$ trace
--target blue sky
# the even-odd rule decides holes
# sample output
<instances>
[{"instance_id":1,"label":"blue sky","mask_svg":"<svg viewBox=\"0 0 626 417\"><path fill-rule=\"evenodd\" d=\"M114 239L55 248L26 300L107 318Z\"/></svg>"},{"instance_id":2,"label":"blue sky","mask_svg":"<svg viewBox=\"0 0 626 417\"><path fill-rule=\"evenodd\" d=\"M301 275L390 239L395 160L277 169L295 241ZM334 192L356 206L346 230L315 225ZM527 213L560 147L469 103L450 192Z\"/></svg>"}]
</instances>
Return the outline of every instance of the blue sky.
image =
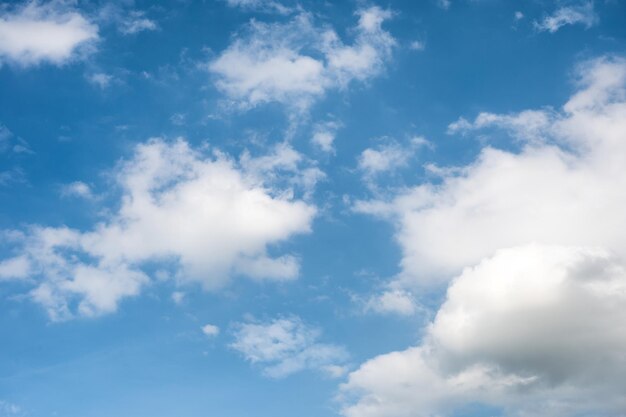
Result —
<instances>
[{"instance_id":1,"label":"blue sky","mask_svg":"<svg viewBox=\"0 0 626 417\"><path fill-rule=\"evenodd\" d=\"M0 417L197 416L425 417L438 416L623 416L626 409L622 378L626 371L626 214L626 5L622 0L568 1L443 0L367 2L259 0L89 2L60 0L0 3Z\"/></svg>"}]
</instances>

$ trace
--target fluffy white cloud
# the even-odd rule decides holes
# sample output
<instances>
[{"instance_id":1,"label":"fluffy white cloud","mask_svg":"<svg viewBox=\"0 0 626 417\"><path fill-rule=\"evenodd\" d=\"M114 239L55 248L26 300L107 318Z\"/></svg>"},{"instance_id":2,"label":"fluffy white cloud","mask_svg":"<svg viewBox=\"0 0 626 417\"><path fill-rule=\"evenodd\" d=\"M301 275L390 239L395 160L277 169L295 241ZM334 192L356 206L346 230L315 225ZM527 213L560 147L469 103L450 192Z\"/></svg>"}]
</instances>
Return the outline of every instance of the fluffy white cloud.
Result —
<instances>
[{"instance_id":1,"label":"fluffy white cloud","mask_svg":"<svg viewBox=\"0 0 626 417\"><path fill-rule=\"evenodd\" d=\"M209 70L216 76L216 85L234 103L244 109L268 102L279 102L304 110L316 99L322 96L327 90L346 87L352 80L362 81L381 73L385 60L389 58L395 41L389 33L382 29L382 23L391 16L390 12L375 7L358 11L359 18L354 44L350 46L344 44L332 28L315 26L311 15L302 12L287 23L268 24L252 21L247 28L247 33L241 35L209 65Z\"/></svg>"},{"instance_id":2,"label":"fluffy white cloud","mask_svg":"<svg viewBox=\"0 0 626 417\"><path fill-rule=\"evenodd\" d=\"M63 196L74 197L78 197L88 199L94 198L94 195L89 185L81 181L76 181L69 184L63 185L61 192Z\"/></svg>"},{"instance_id":3,"label":"fluffy white cloud","mask_svg":"<svg viewBox=\"0 0 626 417\"><path fill-rule=\"evenodd\" d=\"M242 353L247 360L254 364L259 364L263 366L263 373L267 376L273 378L281 378L307 369L321 371L332 377L342 376L346 369L339 365L347 359L347 354L343 348L335 345L318 343L321 333L319 329L307 325L298 317L276 319L266 322L237 323L235 334L236 341L231 344L232 348Z\"/></svg>"},{"instance_id":4,"label":"fluffy white cloud","mask_svg":"<svg viewBox=\"0 0 626 417\"><path fill-rule=\"evenodd\" d=\"M523 416L622 415L626 405L622 376L626 371L626 252L626 240L619 225L626 224L626 108L626 61L616 58L602 58L580 65L578 88L560 111L548 109L505 115L483 113L472 122L463 119L450 125L450 132L469 132L490 127L508 130L519 150L514 152L486 147L472 165L441 171L440 183L420 185L389 202L377 201L359 203L358 209L394 219L397 226L397 238L403 250L402 271L393 285L397 287L442 283L457 275L448 288L447 297L418 347L373 358L351 374L343 389L353 400L346 399L344 415L351 417L394 417L450 415L469 404L481 403L499 408L507 415Z\"/></svg>"},{"instance_id":5,"label":"fluffy white cloud","mask_svg":"<svg viewBox=\"0 0 626 417\"><path fill-rule=\"evenodd\" d=\"M336 135L336 131L339 129L340 125L339 123L331 121L326 122L317 124L314 130L311 142L321 150L330 153L334 153L335 149L333 145Z\"/></svg>"},{"instance_id":6,"label":"fluffy white cloud","mask_svg":"<svg viewBox=\"0 0 626 417\"><path fill-rule=\"evenodd\" d=\"M554 416L589 415L620 416L626 404L622 383L626 365L626 269L602 249L531 245L501 250L475 267L466 269L450 286L446 300L428 329L423 344L403 351L382 355L367 362L349 376L348 382L342 386L344 393L357 393L357 401L346 405L342 414L351 417L413 417L451 414L464 405L478 403L502 409L508 415L522 416L531 415Z\"/></svg>"},{"instance_id":7,"label":"fluffy white cloud","mask_svg":"<svg viewBox=\"0 0 626 417\"><path fill-rule=\"evenodd\" d=\"M551 33L555 33L562 27L567 25L582 24L588 29L597 23L598 18L594 11L593 2L589 1L576 5L565 6L558 8L552 15L546 16L541 22L534 22L535 28L539 31L547 31Z\"/></svg>"},{"instance_id":8,"label":"fluffy white cloud","mask_svg":"<svg viewBox=\"0 0 626 417\"><path fill-rule=\"evenodd\" d=\"M76 310L81 314L90 316L114 311L120 299L138 294L151 280L142 270L143 265L159 263L171 269L171 275L181 283L197 282L209 289L223 286L231 275L244 275L256 279L290 280L298 277L298 260L290 253L273 258L266 253L268 245L286 240L294 234L308 232L316 211L314 207L293 197L293 191L275 187L270 175L274 170L267 160L264 178L221 155L211 159L194 150L183 140L170 143L155 139L137 146L133 158L119 165L115 175L122 191L119 210L89 231L33 226L25 234L13 233L19 260L26 256L32 276L38 278L38 285L31 293L34 299L45 306L53 319L68 318ZM248 157L245 164L254 165L255 159Z\"/></svg>"},{"instance_id":9,"label":"fluffy white cloud","mask_svg":"<svg viewBox=\"0 0 626 417\"><path fill-rule=\"evenodd\" d=\"M77 57L98 39L98 27L77 11L67 9L62 2L52 2L44 4L34 0L21 6L2 10L0 16L0 63L5 62L13 63L22 66L30 66L45 62L60 65Z\"/></svg>"},{"instance_id":10,"label":"fluffy white cloud","mask_svg":"<svg viewBox=\"0 0 626 417\"><path fill-rule=\"evenodd\" d=\"M547 110L523 112L515 115L480 115L474 123L464 122L451 125L451 130L483 128L487 126L504 127L517 139L522 150L515 152L486 147L472 164L454 169L442 169L440 183L420 185L397 197L392 202L378 201L360 202L356 210L393 218L398 228L397 237L403 251L401 279L412 283L429 284L447 280L466 266L475 264L498 249L532 242L584 246L602 246L626 257L626 238L615 225L624 223L626 217L622 208L626 203L626 176L622 168L626 162L626 142L622 139L626 133L626 63L620 59L602 59L588 63L581 68L580 88L560 111Z\"/></svg>"},{"instance_id":11,"label":"fluffy white cloud","mask_svg":"<svg viewBox=\"0 0 626 417\"><path fill-rule=\"evenodd\" d=\"M207 336L212 337L217 336L220 332L220 331L219 327L211 324L205 324L201 329L203 333Z\"/></svg>"}]
</instances>

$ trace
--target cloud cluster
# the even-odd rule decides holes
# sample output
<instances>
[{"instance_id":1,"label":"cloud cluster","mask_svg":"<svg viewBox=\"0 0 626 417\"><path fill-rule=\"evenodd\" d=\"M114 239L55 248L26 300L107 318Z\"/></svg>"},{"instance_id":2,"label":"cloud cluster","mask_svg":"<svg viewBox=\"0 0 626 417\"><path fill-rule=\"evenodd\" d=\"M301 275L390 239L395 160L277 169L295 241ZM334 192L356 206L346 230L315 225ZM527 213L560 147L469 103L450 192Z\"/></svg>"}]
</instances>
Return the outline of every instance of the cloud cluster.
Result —
<instances>
[{"instance_id":1,"label":"cloud cluster","mask_svg":"<svg viewBox=\"0 0 626 417\"><path fill-rule=\"evenodd\" d=\"M320 371L332 377L342 376L346 369L340 365L347 359L347 354L343 348L335 345L321 343L317 342L321 335L321 331L306 324L299 317L289 317L276 319L266 322L259 322L237 323L235 334L235 342L231 344L232 348L240 352L249 361L254 364L259 364L263 366L263 373L267 376L273 378L281 378L306 369Z\"/></svg>"},{"instance_id":2,"label":"cloud cluster","mask_svg":"<svg viewBox=\"0 0 626 417\"><path fill-rule=\"evenodd\" d=\"M626 408L622 377L626 372L626 241L621 226L626 219L626 60L606 57L580 65L578 89L560 110L543 109L507 115L481 114L474 122L460 121L450 126L451 132L471 132L477 129L498 128L507 130L521 149L514 152L485 147L473 164L453 170L444 170L440 182L420 185L389 202L373 201L360 203L358 209L393 219L397 227L397 238L403 250L402 271L394 284L398 287L441 285L455 276L447 290L447 297L418 347L373 358L352 374L342 390L356 397L345 403L344 415L351 417L390 417L448 415L469 404L483 404L498 408L508 415L570 416L575 415L620 416Z\"/></svg>"},{"instance_id":3,"label":"cloud cluster","mask_svg":"<svg viewBox=\"0 0 626 417\"><path fill-rule=\"evenodd\" d=\"M345 45L333 29L323 26L316 26L311 14L301 13L286 23L264 23L252 21L247 28L247 32L238 36L229 47L210 63L209 69L216 79L216 86L236 105L242 108L249 108L266 102L278 102L300 109L306 109L327 91L347 86L352 80L363 81L380 73L395 44L394 38L382 28L383 22L391 17L391 12L375 7L358 11L359 21L354 31L355 37L354 45Z\"/></svg>"},{"instance_id":4,"label":"cloud cluster","mask_svg":"<svg viewBox=\"0 0 626 417\"><path fill-rule=\"evenodd\" d=\"M95 225L92 230L81 231L65 227L32 226L26 232L18 231L6 232L7 238L13 241L16 257L1 262L3 279L29 279L36 284L31 293L33 299L44 306L52 319L65 319L76 313L91 316L114 311L122 298L136 295L151 281L143 267L161 268L160 275L169 276L181 282L197 282L209 289L220 287L233 275L242 275L257 279L291 280L298 276L299 266L297 258L290 254L274 257L267 253L268 245L284 241L295 234L309 232L316 209L304 201L293 198L294 192L282 187L275 187L270 174L276 169L266 162L265 171L248 170L221 154L211 159L194 150L183 139L170 143L155 139L137 146L133 158L120 164L114 175L122 193L118 208L107 220ZM253 165L254 159L248 157L247 164ZM256 172L262 172L268 176L261 178ZM291 177L298 178L298 172L292 172ZM291 169L296 171L297 161Z\"/></svg>"},{"instance_id":5,"label":"cloud cluster","mask_svg":"<svg viewBox=\"0 0 626 417\"><path fill-rule=\"evenodd\" d=\"M98 40L98 27L77 11L70 9L62 2L52 2L44 4L37 1L31 1L19 6L0 10L0 65L4 62L14 64L25 67L37 65L44 62L61 65L81 56L86 51Z\"/></svg>"}]
</instances>

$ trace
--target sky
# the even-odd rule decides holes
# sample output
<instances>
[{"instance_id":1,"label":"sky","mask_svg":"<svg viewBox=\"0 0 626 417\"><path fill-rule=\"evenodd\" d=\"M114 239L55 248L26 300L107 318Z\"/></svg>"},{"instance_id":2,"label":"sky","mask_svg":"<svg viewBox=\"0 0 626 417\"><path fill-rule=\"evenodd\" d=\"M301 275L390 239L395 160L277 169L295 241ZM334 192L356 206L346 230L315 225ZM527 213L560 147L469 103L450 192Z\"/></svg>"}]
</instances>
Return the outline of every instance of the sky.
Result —
<instances>
[{"instance_id":1,"label":"sky","mask_svg":"<svg viewBox=\"0 0 626 417\"><path fill-rule=\"evenodd\" d=\"M626 3L621 0L402 0L368 1L214 0L114 1L44 0L0 2L0 417L293 417L624 417L626 413L626 102Z\"/></svg>"}]
</instances>

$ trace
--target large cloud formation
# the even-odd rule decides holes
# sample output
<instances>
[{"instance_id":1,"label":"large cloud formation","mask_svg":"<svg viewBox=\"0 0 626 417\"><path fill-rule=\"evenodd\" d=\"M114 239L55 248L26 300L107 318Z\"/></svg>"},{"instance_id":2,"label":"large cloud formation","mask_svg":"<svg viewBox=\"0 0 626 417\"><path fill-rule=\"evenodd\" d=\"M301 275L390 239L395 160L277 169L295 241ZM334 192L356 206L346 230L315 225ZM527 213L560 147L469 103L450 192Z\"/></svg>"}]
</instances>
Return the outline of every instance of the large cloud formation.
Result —
<instances>
[{"instance_id":1,"label":"large cloud formation","mask_svg":"<svg viewBox=\"0 0 626 417\"><path fill-rule=\"evenodd\" d=\"M51 2L44 4L37 1L32 1L14 8L0 10L0 64L7 62L25 67L47 62L57 65L63 64L79 56L81 52L98 40L98 27L77 11L70 9L62 2Z\"/></svg>"},{"instance_id":2,"label":"large cloud formation","mask_svg":"<svg viewBox=\"0 0 626 417\"><path fill-rule=\"evenodd\" d=\"M267 254L268 245L286 240L294 234L308 232L316 209L304 201L296 199L288 188L297 187L306 171L300 172L298 153L282 146L273 154L254 159L248 156L238 164L222 155L210 159L193 150L183 139L170 143L155 139L137 146L133 158L121 164L116 171L116 179L123 191L119 208L108 220L96 225L91 231L81 231L65 227L32 226L27 232L15 231L4 233L16 244L16 256L0 263L0 279L32 279L36 285L31 294L34 300L44 305L54 320L71 317L76 309L80 314L91 316L114 311L120 299L137 294L150 280L142 267L147 266L160 267L159 277L169 276L180 282L198 282L208 289L220 287L233 275L242 275L257 279L289 280L298 276L299 265L297 258L290 254L274 257ZM272 186L283 177L292 178L283 186ZM262 181L261 177L278 179Z\"/></svg>"},{"instance_id":3,"label":"large cloud formation","mask_svg":"<svg viewBox=\"0 0 626 417\"><path fill-rule=\"evenodd\" d=\"M440 183L420 185L390 202L363 202L358 209L392 218L396 223L398 240L403 250L402 271L394 285L414 288L445 283L453 276L443 303L418 346L373 358L351 374L342 392L356 396L345 402L344 415L351 417L390 417L447 415L474 403L498 408L506 415L578 416L587 415L621 416L626 409L626 395L623 389L626 372L626 241L624 231L626 220L626 61L618 58L602 58L580 65L578 89L561 110L544 109L505 115L483 113L472 122L462 119L449 126L451 131L469 133L477 129L506 129L521 148L516 152L486 147L472 165L445 171Z\"/></svg>"},{"instance_id":4,"label":"large cloud formation","mask_svg":"<svg viewBox=\"0 0 626 417\"><path fill-rule=\"evenodd\" d=\"M304 110L329 89L344 87L353 80L362 81L380 73L395 44L394 38L382 28L383 22L391 17L391 12L375 7L358 11L359 21L355 29L356 37L353 45L345 45L333 29L315 25L312 16L306 13L301 13L288 22L270 24L253 21L249 25L247 33L238 36L229 47L210 63L209 69L216 77L216 85L235 105L246 108L269 102L278 102Z\"/></svg>"}]
</instances>

